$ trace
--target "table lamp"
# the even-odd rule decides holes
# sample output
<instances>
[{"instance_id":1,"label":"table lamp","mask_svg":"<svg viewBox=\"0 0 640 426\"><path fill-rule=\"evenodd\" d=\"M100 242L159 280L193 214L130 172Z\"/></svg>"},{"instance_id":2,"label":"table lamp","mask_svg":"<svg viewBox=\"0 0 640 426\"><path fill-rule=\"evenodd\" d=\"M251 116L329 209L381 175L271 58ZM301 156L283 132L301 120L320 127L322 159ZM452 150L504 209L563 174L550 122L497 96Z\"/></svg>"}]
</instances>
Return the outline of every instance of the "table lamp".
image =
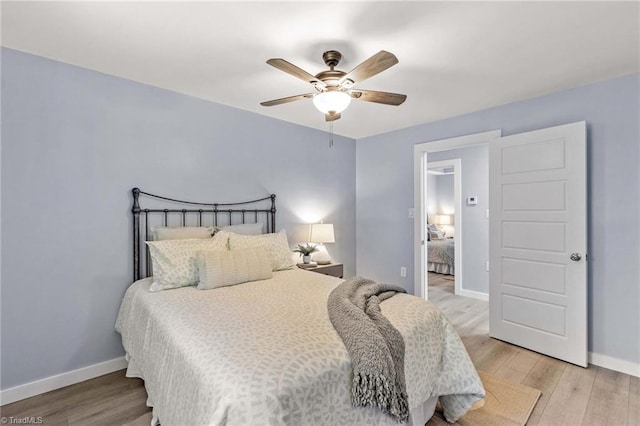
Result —
<instances>
[{"instance_id":1,"label":"table lamp","mask_svg":"<svg viewBox=\"0 0 640 426\"><path fill-rule=\"evenodd\" d=\"M331 259L323 243L334 243L335 241L334 229L333 224L326 224L322 223L316 224L311 224L310 233L310 243L318 243L318 252L313 256L313 260L319 264L331 264Z\"/></svg>"}]
</instances>

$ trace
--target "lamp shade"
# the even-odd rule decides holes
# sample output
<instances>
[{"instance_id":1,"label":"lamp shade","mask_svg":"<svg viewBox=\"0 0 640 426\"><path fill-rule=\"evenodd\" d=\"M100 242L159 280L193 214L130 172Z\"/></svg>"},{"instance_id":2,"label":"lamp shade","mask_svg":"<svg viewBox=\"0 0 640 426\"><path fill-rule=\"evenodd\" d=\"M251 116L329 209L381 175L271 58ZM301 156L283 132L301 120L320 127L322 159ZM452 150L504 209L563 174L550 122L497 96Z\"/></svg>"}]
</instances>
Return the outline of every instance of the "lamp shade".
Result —
<instances>
[{"instance_id":1,"label":"lamp shade","mask_svg":"<svg viewBox=\"0 0 640 426\"><path fill-rule=\"evenodd\" d=\"M340 113L348 107L351 101L351 96L345 92L339 91L328 91L326 92L318 93L313 98L313 104L319 111L325 114L334 113Z\"/></svg>"},{"instance_id":2,"label":"lamp shade","mask_svg":"<svg viewBox=\"0 0 640 426\"><path fill-rule=\"evenodd\" d=\"M311 227L310 238L310 242L317 243L334 243L335 241L334 231L333 224L327 224L321 223L319 224L312 224Z\"/></svg>"},{"instance_id":3,"label":"lamp shade","mask_svg":"<svg viewBox=\"0 0 640 426\"><path fill-rule=\"evenodd\" d=\"M450 225L451 223L451 216L449 215L436 215L434 219L434 223L437 225Z\"/></svg>"}]
</instances>

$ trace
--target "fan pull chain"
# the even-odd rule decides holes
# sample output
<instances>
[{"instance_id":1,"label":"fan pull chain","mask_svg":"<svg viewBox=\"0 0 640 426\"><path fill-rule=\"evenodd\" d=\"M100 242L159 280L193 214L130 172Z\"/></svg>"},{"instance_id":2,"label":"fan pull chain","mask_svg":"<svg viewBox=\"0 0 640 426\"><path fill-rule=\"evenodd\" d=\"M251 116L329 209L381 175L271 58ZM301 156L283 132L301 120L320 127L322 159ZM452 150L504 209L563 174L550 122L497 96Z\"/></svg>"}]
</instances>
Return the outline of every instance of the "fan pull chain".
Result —
<instances>
[{"instance_id":1,"label":"fan pull chain","mask_svg":"<svg viewBox=\"0 0 640 426\"><path fill-rule=\"evenodd\" d=\"M334 141L334 127L332 122L330 125L330 136L329 145L330 149L333 145Z\"/></svg>"}]
</instances>

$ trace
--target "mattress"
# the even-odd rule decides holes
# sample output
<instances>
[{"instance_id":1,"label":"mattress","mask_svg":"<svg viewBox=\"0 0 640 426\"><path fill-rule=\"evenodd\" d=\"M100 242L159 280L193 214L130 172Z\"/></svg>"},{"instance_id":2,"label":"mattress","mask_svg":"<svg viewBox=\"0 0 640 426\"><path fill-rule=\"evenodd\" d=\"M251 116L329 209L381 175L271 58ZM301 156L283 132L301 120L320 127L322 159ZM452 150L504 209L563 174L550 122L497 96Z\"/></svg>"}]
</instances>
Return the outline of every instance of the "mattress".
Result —
<instances>
[{"instance_id":1,"label":"mattress","mask_svg":"<svg viewBox=\"0 0 640 426\"><path fill-rule=\"evenodd\" d=\"M125 294L116 323L131 365L130 374L143 378L155 418L164 425L396 425L395 420L375 407L352 407L350 400L351 363L347 351L329 320L326 305L329 293L342 280L308 271L290 270L275 273L272 279L209 290L188 287L153 293L147 292L152 279L144 279L132 284ZM435 306L414 296L399 294L383 302L380 307L405 339L405 371L412 424L423 424L431 414L438 395L447 416L452 419L460 416L485 395L482 384L455 330Z\"/></svg>"}]
</instances>

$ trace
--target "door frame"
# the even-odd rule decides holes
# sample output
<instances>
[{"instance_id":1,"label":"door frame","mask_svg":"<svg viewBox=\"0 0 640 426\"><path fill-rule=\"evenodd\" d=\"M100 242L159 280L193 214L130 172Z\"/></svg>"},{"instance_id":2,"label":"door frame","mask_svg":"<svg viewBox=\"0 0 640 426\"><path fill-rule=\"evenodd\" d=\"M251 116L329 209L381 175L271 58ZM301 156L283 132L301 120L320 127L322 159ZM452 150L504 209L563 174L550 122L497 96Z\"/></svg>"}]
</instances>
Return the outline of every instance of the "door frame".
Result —
<instances>
[{"instance_id":1,"label":"door frame","mask_svg":"<svg viewBox=\"0 0 640 426\"><path fill-rule=\"evenodd\" d=\"M454 192L453 196L454 202L454 224L455 228L454 241L454 267L455 271L454 280L454 295L462 295L462 252L463 230L461 215L462 207L461 196L461 159L459 158L430 162L425 158L426 163L425 165L427 170L431 167L441 167L452 166L454 169ZM426 187L423 194L425 206L429 196ZM428 289L428 274L425 274L425 288ZM425 208L424 222L426 223L428 215ZM424 255L427 256L428 250L428 245ZM424 177L428 179L427 174Z\"/></svg>"},{"instance_id":2,"label":"door frame","mask_svg":"<svg viewBox=\"0 0 640 426\"><path fill-rule=\"evenodd\" d=\"M414 145L414 206L415 210L414 227L414 294L424 299L428 299L427 278L425 271L425 245L426 201L424 196L426 189L424 184L429 153L488 143L492 140L501 137L503 131L499 129L485 132L466 135L452 138L435 140ZM459 256L456 252L456 269ZM460 270L462 267L462 259L460 259Z\"/></svg>"}]
</instances>

